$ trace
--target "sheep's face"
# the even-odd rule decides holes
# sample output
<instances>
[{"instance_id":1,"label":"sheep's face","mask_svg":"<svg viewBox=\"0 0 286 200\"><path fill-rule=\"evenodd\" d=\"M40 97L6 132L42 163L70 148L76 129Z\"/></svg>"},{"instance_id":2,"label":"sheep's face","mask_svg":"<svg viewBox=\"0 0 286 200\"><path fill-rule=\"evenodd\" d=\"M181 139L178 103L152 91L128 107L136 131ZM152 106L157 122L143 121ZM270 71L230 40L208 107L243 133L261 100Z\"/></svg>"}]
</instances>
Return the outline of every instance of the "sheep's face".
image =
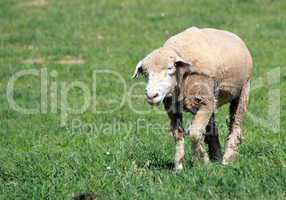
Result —
<instances>
[{"instance_id":1,"label":"sheep's face","mask_svg":"<svg viewBox=\"0 0 286 200\"><path fill-rule=\"evenodd\" d=\"M171 74L167 72L169 71L166 65L166 69L163 69L159 71L155 70L151 67L147 68L143 73L147 83L145 91L146 96L148 103L152 104L157 104L161 103L166 96L171 96L175 87L176 83L176 81L175 74Z\"/></svg>"},{"instance_id":2,"label":"sheep's face","mask_svg":"<svg viewBox=\"0 0 286 200\"><path fill-rule=\"evenodd\" d=\"M164 98L168 96L173 96L175 88L177 84L176 71L178 70L178 66L182 64L183 62L174 51L166 49L160 48L162 49L155 50L144 59L138 63L133 77L136 78L142 73L147 81L147 85L145 91L146 97L149 104L154 105L160 104L164 99Z\"/></svg>"}]
</instances>

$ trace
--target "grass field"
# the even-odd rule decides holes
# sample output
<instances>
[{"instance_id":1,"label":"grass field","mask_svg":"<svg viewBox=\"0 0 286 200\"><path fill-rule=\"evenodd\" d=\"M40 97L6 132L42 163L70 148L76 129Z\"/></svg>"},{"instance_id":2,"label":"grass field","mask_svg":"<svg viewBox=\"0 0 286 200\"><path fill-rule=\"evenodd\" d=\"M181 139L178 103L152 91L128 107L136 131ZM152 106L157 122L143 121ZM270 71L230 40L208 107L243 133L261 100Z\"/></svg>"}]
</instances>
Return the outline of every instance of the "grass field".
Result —
<instances>
[{"instance_id":1,"label":"grass field","mask_svg":"<svg viewBox=\"0 0 286 200\"><path fill-rule=\"evenodd\" d=\"M80 193L93 191L99 199L171 199L286 199L286 138L284 129L286 120L285 110L286 68L286 0L208 0L196 1L178 0L174 1L160 0L155 1L109 0L0 0L0 7L0 186L0 199L68 199ZM159 47L169 37L191 26L213 27L232 31L243 38L251 50L254 60L253 81L248 115L243 124L244 143L240 147L240 157L228 167L213 163L207 166L192 165L190 151L190 141L186 142L186 154L185 169L177 174L171 169L173 160L174 142L167 129L169 121L161 108L150 108L145 101L144 96L138 97L133 94L143 95L144 85L134 86L136 82L130 79L137 62L153 49ZM7 88L9 81L18 72L32 70L36 73L40 73L40 69L48 74L48 85L46 103L40 89L45 84L40 82L39 75L22 76L15 84L13 97L18 105L27 108L41 108L41 112L26 114L17 111L8 103ZM81 108L87 95L80 88L74 88L67 92L65 86L75 81L83 82L89 90L96 86L96 100L81 114L69 113L61 106L64 99L74 108ZM217 117L220 131L221 141L225 141L227 130L226 122L227 106L218 112ZM95 82L94 73L109 69L113 74L97 74ZM185 113L185 123L189 123L190 115ZM123 78L127 85L124 91L123 80L118 77ZM102 113L117 108L114 112ZM126 101L119 105L124 96ZM144 114L133 111L142 110Z\"/></svg>"}]
</instances>

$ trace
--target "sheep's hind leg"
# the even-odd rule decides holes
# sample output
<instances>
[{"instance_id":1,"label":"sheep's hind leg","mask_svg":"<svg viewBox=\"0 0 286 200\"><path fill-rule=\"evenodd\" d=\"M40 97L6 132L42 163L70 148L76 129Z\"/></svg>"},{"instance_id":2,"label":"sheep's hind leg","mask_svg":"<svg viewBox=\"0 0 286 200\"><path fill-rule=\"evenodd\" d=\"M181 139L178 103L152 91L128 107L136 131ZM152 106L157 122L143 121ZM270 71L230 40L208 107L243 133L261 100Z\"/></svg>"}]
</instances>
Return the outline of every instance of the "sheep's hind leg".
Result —
<instances>
[{"instance_id":1,"label":"sheep's hind leg","mask_svg":"<svg viewBox=\"0 0 286 200\"><path fill-rule=\"evenodd\" d=\"M223 157L223 164L227 164L234 160L236 156L238 153L238 146L241 142L242 137L241 132L241 123L245 114L247 110L247 106L249 94L250 84L248 80L244 85L241 91L241 93L239 98L233 100L230 105L230 115L229 134L225 153Z\"/></svg>"},{"instance_id":2,"label":"sheep's hind leg","mask_svg":"<svg viewBox=\"0 0 286 200\"><path fill-rule=\"evenodd\" d=\"M206 128L205 141L205 142L208 146L208 152L210 160L215 161L219 161L219 163L222 159L221 145L220 145L218 129L217 129L215 120L215 116L213 113L212 116Z\"/></svg>"}]
</instances>

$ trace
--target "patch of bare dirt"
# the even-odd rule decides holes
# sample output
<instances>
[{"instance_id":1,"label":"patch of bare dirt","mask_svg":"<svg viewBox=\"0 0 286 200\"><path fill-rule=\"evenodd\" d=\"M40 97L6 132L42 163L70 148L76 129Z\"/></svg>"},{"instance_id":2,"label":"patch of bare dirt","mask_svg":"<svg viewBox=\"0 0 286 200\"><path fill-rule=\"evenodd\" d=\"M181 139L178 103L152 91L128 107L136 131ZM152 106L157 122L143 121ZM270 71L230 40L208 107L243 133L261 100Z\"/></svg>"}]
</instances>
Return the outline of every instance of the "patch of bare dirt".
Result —
<instances>
[{"instance_id":1,"label":"patch of bare dirt","mask_svg":"<svg viewBox=\"0 0 286 200\"><path fill-rule=\"evenodd\" d=\"M69 56L66 56L61 59L57 60L55 60L50 57L49 57L45 59L41 57L30 58L25 60L22 60L21 63L23 64L39 64L37 65L46 64L52 64L69 65L76 65L85 64L85 60L79 57L78 58Z\"/></svg>"},{"instance_id":2,"label":"patch of bare dirt","mask_svg":"<svg viewBox=\"0 0 286 200\"><path fill-rule=\"evenodd\" d=\"M44 59L40 57L36 58L27 59L22 61L23 64L39 64L37 65L42 64L44 63Z\"/></svg>"},{"instance_id":3,"label":"patch of bare dirt","mask_svg":"<svg viewBox=\"0 0 286 200\"><path fill-rule=\"evenodd\" d=\"M32 7L44 7L48 5L48 0L33 0L28 2L27 1L26 5Z\"/></svg>"},{"instance_id":4,"label":"patch of bare dirt","mask_svg":"<svg viewBox=\"0 0 286 200\"><path fill-rule=\"evenodd\" d=\"M68 56L66 57L65 57L62 59L57 61L57 62L55 63L64 65L67 64L71 64L76 65L85 64L85 61L81 58L76 58Z\"/></svg>"}]
</instances>

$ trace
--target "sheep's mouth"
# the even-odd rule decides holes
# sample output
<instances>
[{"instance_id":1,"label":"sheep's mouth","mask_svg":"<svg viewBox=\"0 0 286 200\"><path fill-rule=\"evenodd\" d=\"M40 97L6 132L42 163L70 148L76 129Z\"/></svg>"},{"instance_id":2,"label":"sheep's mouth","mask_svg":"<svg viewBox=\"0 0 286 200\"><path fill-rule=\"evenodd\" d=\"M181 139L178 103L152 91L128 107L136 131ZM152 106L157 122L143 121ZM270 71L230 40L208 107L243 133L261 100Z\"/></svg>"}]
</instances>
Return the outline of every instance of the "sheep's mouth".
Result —
<instances>
[{"instance_id":1,"label":"sheep's mouth","mask_svg":"<svg viewBox=\"0 0 286 200\"><path fill-rule=\"evenodd\" d=\"M147 98L147 101L150 105L155 106L156 106L160 105L163 101L166 95L159 95L156 97L151 99Z\"/></svg>"},{"instance_id":2,"label":"sheep's mouth","mask_svg":"<svg viewBox=\"0 0 286 200\"><path fill-rule=\"evenodd\" d=\"M152 106L157 106L161 104L161 101L157 102L156 100L156 102L152 100L148 100L147 98L147 102Z\"/></svg>"}]
</instances>

